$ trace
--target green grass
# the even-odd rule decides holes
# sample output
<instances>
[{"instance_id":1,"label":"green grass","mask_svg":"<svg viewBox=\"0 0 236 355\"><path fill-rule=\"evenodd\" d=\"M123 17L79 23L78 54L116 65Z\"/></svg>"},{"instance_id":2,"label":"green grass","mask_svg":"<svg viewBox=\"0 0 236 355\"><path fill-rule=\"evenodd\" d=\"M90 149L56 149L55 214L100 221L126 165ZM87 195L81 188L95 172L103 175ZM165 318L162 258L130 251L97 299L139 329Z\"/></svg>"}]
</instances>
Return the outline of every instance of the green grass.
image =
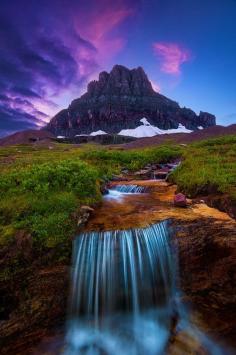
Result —
<instances>
[{"instance_id":1,"label":"green grass","mask_svg":"<svg viewBox=\"0 0 236 355\"><path fill-rule=\"evenodd\" d=\"M134 170L140 168L150 162L165 162L180 155L180 149L174 146L132 151L111 150L96 146L87 145L82 148L75 148L74 146L57 144L53 149L43 148L34 148L27 146L0 148L0 246L9 243L13 243L19 229L31 234L34 248L41 251L45 248L60 248L62 255L67 248L76 229L79 209L82 204L93 204L101 201L100 184L113 175L119 173L122 167Z\"/></svg>"},{"instance_id":2,"label":"green grass","mask_svg":"<svg viewBox=\"0 0 236 355\"><path fill-rule=\"evenodd\" d=\"M191 197L195 197L198 195L211 193L226 193L234 200L236 200L236 136L227 136L225 137L217 138L195 143L187 147L186 148L183 153L183 162L179 168L171 175L171 180L177 184L179 189L187 194Z\"/></svg>"},{"instance_id":3,"label":"green grass","mask_svg":"<svg viewBox=\"0 0 236 355\"><path fill-rule=\"evenodd\" d=\"M122 167L135 171L150 163L167 162L174 158L182 156L183 161L180 167L170 176L170 180L178 185L178 189L191 197L212 192L229 194L232 199L236 201L236 136L229 136L221 138L213 139L192 144L185 147L172 145L126 151L122 150L105 148L96 145L86 145L80 148L67 144L56 144L51 150L46 147L14 146L0 149L0 247L10 247L15 244L19 232L23 231L31 236L35 255L51 255L48 251L53 251L50 262L69 259L71 250L71 237L75 234L80 207L83 203L92 205L101 201L100 185L114 174L119 174ZM20 259L16 255L9 263L9 267L0 271L0 278L9 277L15 269L12 265L21 265Z\"/></svg>"}]
</instances>

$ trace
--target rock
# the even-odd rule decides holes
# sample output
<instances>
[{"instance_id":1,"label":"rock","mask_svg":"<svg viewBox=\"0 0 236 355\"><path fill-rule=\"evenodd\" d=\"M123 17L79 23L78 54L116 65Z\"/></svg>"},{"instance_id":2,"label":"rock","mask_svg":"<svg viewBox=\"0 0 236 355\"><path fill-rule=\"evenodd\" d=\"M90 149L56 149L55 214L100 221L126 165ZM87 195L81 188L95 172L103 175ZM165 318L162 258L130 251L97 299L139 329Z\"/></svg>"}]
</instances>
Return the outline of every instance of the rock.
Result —
<instances>
[{"instance_id":1,"label":"rock","mask_svg":"<svg viewBox=\"0 0 236 355\"><path fill-rule=\"evenodd\" d=\"M90 212L88 213L94 212L94 209L92 207L85 205L84 205L80 207L81 212Z\"/></svg>"},{"instance_id":2,"label":"rock","mask_svg":"<svg viewBox=\"0 0 236 355\"><path fill-rule=\"evenodd\" d=\"M215 125L215 116L206 112L204 112L200 111L199 118L199 122L201 123L200 126L205 127L207 127Z\"/></svg>"},{"instance_id":3,"label":"rock","mask_svg":"<svg viewBox=\"0 0 236 355\"><path fill-rule=\"evenodd\" d=\"M33 264L38 262L35 257L31 264L26 265L21 274L9 281L0 282L1 291L0 296L6 291L6 297L1 298L1 308L8 307L6 317L1 317L0 328L0 338L1 348L0 353L5 355L16 354L21 355L35 353L31 349L43 338L48 336L58 325L61 326L65 321L68 300L67 297L69 290L70 273L69 260L67 265L56 265L48 267L43 266L40 262L34 268Z\"/></svg>"},{"instance_id":4,"label":"rock","mask_svg":"<svg viewBox=\"0 0 236 355\"><path fill-rule=\"evenodd\" d=\"M80 227L84 225L88 220L92 212L94 212L94 209L89 206L88 206L85 205L80 207L79 217L77 222L77 226Z\"/></svg>"},{"instance_id":5,"label":"rock","mask_svg":"<svg viewBox=\"0 0 236 355\"><path fill-rule=\"evenodd\" d=\"M236 346L235 320L236 314L235 301L236 303L236 295L235 291L236 285L235 269L236 245L236 222L229 218L226 220L212 218L201 218L183 221L178 220L173 222L176 226L175 242L178 246L180 287L183 291L185 295L183 301L191 302L194 315L199 318L199 326L209 335L225 341L229 345Z\"/></svg>"},{"instance_id":6,"label":"rock","mask_svg":"<svg viewBox=\"0 0 236 355\"><path fill-rule=\"evenodd\" d=\"M68 143L82 144L85 143L91 143L91 142L100 144L104 145L117 144L122 144L131 142L136 140L136 138L134 137L125 136L121 135L113 134L100 134L93 136L87 135L73 136L65 138L64 141Z\"/></svg>"},{"instance_id":7,"label":"rock","mask_svg":"<svg viewBox=\"0 0 236 355\"><path fill-rule=\"evenodd\" d=\"M57 136L60 135L68 137L73 137L81 134L86 135L101 130L110 134L117 134L123 129L132 129L141 125L140 119L147 118L149 123L162 129L178 128L180 123L190 130L198 130L197 126L207 127L215 125L215 117L210 114L201 112L198 117L192 110L185 108L180 108L178 103L154 91L150 82L144 70L140 67L130 70L122 65L115 65L110 73L104 72L100 73L98 80L90 82L87 88L87 92L79 98L73 101L68 108L61 111L52 119L45 129L51 132Z\"/></svg>"},{"instance_id":8,"label":"rock","mask_svg":"<svg viewBox=\"0 0 236 355\"><path fill-rule=\"evenodd\" d=\"M166 179L167 175L170 173L171 169L167 167L163 167L163 168L156 170L153 172L153 175L155 179Z\"/></svg>"},{"instance_id":9,"label":"rock","mask_svg":"<svg viewBox=\"0 0 236 355\"><path fill-rule=\"evenodd\" d=\"M121 175L113 175L111 179L111 181L126 181L129 180Z\"/></svg>"},{"instance_id":10,"label":"rock","mask_svg":"<svg viewBox=\"0 0 236 355\"><path fill-rule=\"evenodd\" d=\"M150 171L150 169L142 169L134 173L134 175L145 175L149 173Z\"/></svg>"},{"instance_id":11,"label":"rock","mask_svg":"<svg viewBox=\"0 0 236 355\"><path fill-rule=\"evenodd\" d=\"M174 205L177 207L187 207L187 200L185 195L181 193L179 193L175 195L174 198Z\"/></svg>"},{"instance_id":12,"label":"rock","mask_svg":"<svg viewBox=\"0 0 236 355\"><path fill-rule=\"evenodd\" d=\"M104 185L101 185L100 190L102 194L103 195L107 195L109 192L107 187L106 184L102 184Z\"/></svg>"}]
</instances>

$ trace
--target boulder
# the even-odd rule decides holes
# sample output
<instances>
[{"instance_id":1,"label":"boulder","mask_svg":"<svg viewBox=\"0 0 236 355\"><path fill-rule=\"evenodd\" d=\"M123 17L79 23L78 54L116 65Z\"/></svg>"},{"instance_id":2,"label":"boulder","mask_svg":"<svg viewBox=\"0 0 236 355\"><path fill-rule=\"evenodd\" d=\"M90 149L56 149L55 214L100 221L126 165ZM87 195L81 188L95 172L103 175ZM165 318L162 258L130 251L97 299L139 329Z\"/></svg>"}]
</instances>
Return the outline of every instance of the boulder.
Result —
<instances>
[{"instance_id":1,"label":"boulder","mask_svg":"<svg viewBox=\"0 0 236 355\"><path fill-rule=\"evenodd\" d=\"M187 207L187 200L185 195L181 193L179 193L175 195L174 198L174 205L177 207Z\"/></svg>"}]
</instances>

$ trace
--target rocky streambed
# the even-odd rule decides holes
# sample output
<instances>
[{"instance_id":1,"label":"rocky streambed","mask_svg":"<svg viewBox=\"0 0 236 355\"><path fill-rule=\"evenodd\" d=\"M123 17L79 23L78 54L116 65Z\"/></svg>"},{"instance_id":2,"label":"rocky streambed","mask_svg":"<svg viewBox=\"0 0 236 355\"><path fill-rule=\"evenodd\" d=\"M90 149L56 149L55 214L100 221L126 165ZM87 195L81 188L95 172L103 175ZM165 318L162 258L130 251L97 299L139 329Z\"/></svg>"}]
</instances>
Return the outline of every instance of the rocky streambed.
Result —
<instances>
[{"instance_id":1,"label":"rocky streambed","mask_svg":"<svg viewBox=\"0 0 236 355\"><path fill-rule=\"evenodd\" d=\"M177 190L176 186L162 180L148 180L149 176L144 180L140 180L146 175L143 171L133 176L123 175L122 179L110 183L109 189L116 190L116 185L133 185L143 187L143 193L135 194L107 194L100 206L93 211L86 210L86 214L91 214L86 225L82 217L83 225L80 230L84 232L137 228L142 228L148 225L168 219L172 225L174 242L178 244L179 262L179 272L178 283L183 292L182 301L189 306L189 313L193 323L206 334L209 335L219 343L232 349L235 345L235 291L236 281L235 276L236 222L226 214L208 206L202 202L187 200L187 206L183 208L174 206L173 200ZM9 305L8 310L0 324L2 343L1 354L39 354L48 353L56 354L60 352L63 347L63 326L65 320L69 290L69 263L60 262L52 267L46 267L34 262L29 252L28 256L32 261L32 267L22 271L22 275L3 287L3 298ZM173 327L173 332L167 353L172 354L206 354L207 352L202 346L192 335ZM43 343L38 348L36 344L43 339ZM26 245L30 244L24 236ZM26 288L21 288L23 282Z\"/></svg>"}]
</instances>

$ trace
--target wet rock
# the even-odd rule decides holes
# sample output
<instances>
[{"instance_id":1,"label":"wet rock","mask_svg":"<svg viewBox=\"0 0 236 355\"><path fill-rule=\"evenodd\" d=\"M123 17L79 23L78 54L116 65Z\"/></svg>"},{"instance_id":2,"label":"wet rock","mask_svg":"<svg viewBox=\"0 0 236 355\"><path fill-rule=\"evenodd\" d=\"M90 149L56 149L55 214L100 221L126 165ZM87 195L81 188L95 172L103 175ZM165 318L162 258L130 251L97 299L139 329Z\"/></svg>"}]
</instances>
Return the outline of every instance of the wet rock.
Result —
<instances>
[{"instance_id":1,"label":"wet rock","mask_svg":"<svg viewBox=\"0 0 236 355\"><path fill-rule=\"evenodd\" d=\"M142 179L146 179L150 178L152 174L152 170L150 169L142 169L134 173L134 176L138 177Z\"/></svg>"},{"instance_id":2,"label":"wet rock","mask_svg":"<svg viewBox=\"0 0 236 355\"><path fill-rule=\"evenodd\" d=\"M123 168L121 171L121 173L126 175L127 173L128 175L129 171L127 168Z\"/></svg>"},{"instance_id":3,"label":"wet rock","mask_svg":"<svg viewBox=\"0 0 236 355\"><path fill-rule=\"evenodd\" d=\"M129 180L121 175L113 175L111 179L111 181L126 181Z\"/></svg>"},{"instance_id":4,"label":"wet rock","mask_svg":"<svg viewBox=\"0 0 236 355\"><path fill-rule=\"evenodd\" d=\"M94 209L89 206L83 205L85 206L81 206L78 220L77 222L77 226L80 227L81 227L86 224L91 214L94 210Z\"/></svg>"},{"instance_id":5,"label":"wet rock","mask_svg":"<svg viewBox=\"0 0 236 355\"><path fill-rule=\"evenodd\" d=\"M154 178L157 179L166 179L168 175L170 172L170 168L166 167L164 167L158 170L155 170L153 173Z\"/></svg>"},{"instance_id":6,"label":"wet rock","mask_svg":"<svg viewBox=\"0 0 236 355\"><path fill-rule=\"evenodd\" d=\"M109 192L107 186L107 184L102 184L100 188L100 190L102 194L103 195L107 195Z\"/></svg>"},{"instance_id":7,"label":"wet rock","mask_svg":"<svg viewBox=\"0 0 236 355\"><path fill-rule=\"evenodd\" d=\"M236 219L236 201L232 197L227 195L228 194L214 194L205 197L205 202L206 202L208 206L216 208L220 210L220 211L227 212L232 218Z\"/></svg>"},{"instance_id":8,"label":"wet rock","mask_svg":"<svg viewBox=\"0 0 236 355\"><path fill-rule=\"evenodd\" d=\"M204 349L204 348L199 339L189 332L187 331L180 331L175 334L175 335L171 340L167 350L167 355L188 355L190 354L195 355L193 354L200 355L209 355L208 349Z\"/></svg>"},{"instance_id":9,"label":"wet rock","mask_svg":"<svg viewBox=\"0 0 236 355\"><path fill-rule=\"evenodd\" d=\"M236 287L235 267L236 253L236 226L235 221L229 219L224 221L219 219L209 218L198 218L191 221L183 221L177 220L173 222L176 226L176 230L175 241L178 245L180 286L185 295L183 301L190 302L196 319L198 318L198 324L208 335L219 338L232 346L236 346L236 337L235 324L236 312L235 307L236 299L236 295L235 291Z\"/></svg>"},{"instance_id":10,"label":"wet rock","mask_svg":"<svg viewBox=\"0 0 236 355\"><path fill-rule=\"evenodd\" d=\"M84 205L80 207L81 212L86 212L91 213L95 210L91 207L86 205Z\"/></svg>"},{"instance_id":11,"label":"wet rock","mask_svg":"<svg viewBox=\"0 0 236 355\"><path fill-rule=\"evenodd\" d=\"M67 297L69 290L69 266L55 265L52 267L42 268L42 264L37 268L31 265L18 277L8 282L5 288L3 283L0 282L1 307L5 306L4 302L10 302L10 304L6 304L5 310L5 314L1 314L0 329L0 340L1 346L0 353L6 355L14 354L15 355L26 355L34 353L31 349L44 337L48 335L54 327L62 326L65 320L67 305Z\"/></svg>"},{"instance_id":12,"label":"wet rock","mask_svg":"<svg viewBox=\"0 0 236 355\"><path fill-rule=\"evenodd\" d=\"M187 207L187 200L185 195L181 193L179 193L175 195L174 198L174 205L177 207Z\"/></svg>"}]
</instances>

